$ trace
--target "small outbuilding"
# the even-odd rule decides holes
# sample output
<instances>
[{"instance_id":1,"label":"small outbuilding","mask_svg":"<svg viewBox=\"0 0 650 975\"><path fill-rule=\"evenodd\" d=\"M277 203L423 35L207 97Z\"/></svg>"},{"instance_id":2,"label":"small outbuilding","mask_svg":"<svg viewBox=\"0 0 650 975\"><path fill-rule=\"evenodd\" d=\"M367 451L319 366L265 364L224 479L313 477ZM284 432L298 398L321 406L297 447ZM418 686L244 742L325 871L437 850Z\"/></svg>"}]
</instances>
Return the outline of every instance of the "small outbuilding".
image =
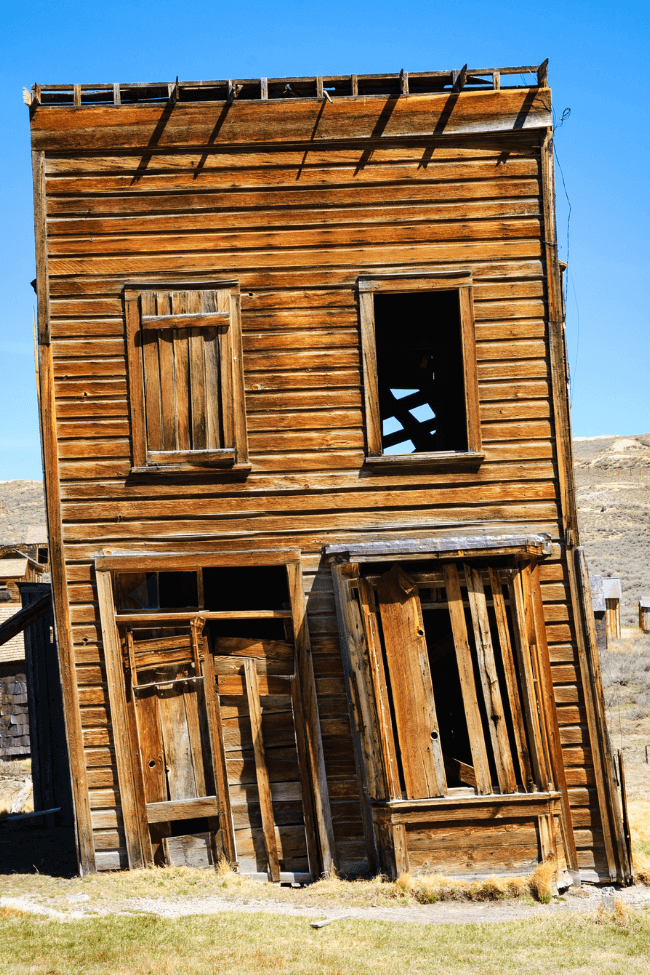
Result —
<instances>
[{"instance_id":1,"label":"small outbuilding","mask_svg":"<svg viewBox=\"0 0 650 975\"><path fill-rule=\"evenodd\" d=\"M5 759L28 757L30 753L30 745L24 635L21 631L0 647L0 760ZM19 584L39 582L43 574L44 566L19 549L6 549L0 556L0 625L19 611L22 604Z\"/></svg>"},{"instance_id":2,"label":"small outbuilding","mask_svg":"<svg viewBox=\"0 0 650 975\"><path fill-rule=\"evenodd\" d=\"M595 623L599 649L607 649L610 640L621 640L621 626L620 605L622 594L620 577L593 576L590 576Z\"/></svg>"}]
</instances>

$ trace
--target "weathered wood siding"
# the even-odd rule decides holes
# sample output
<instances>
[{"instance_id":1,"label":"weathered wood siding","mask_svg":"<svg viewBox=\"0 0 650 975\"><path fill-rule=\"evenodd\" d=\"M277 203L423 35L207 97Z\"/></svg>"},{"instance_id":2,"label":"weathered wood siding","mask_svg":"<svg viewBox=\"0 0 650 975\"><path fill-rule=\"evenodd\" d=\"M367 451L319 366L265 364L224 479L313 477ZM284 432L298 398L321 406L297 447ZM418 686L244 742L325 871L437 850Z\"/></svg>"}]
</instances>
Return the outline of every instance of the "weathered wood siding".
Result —
<instances>
[{"instance_id":1,"label":"weathered wood siding","mask_svg":"<svg viewBox=\"0 0 650 975\"><path fill-rule=\"evenodd\" d=\"M320 557L322 546L372 533L387 537L523 526L552 534L555 554L541 566L548 639L581 867L605 871L600 822L568 594L567 568L561 555L549 361L539 138L526 134L520 150L491 141L485 148L413 138L379 147L373 144L212 147L205 121L172 131L169 149L141 152L142 135L130 137L153 108L103 110L107 127L85 153L73 147L81 119L56 142L58 153L44 158L50 306L64 541L85 750L98 866L124 864L124 843L91 559L102 550L192 551L206 538L222 537L224 548L297 546L302 550L323 737L340 866L359 864L366 857L330 574ZM464 269L473 271L482 439L487 459L477 472L374 474L363 473L364 439L356 278L388 269ZM240 483L223 477L127 480L131 465L122 292L125 283L207 281L223 276L238 277L241 285L246 403L252 473ZM48 149L55 140L45 124L63 109L38 109L33 146ZM273 139L255 132L254 113L270 110L255 104L248 109L246 136ZM308 138L297 123L291 138Z\"/></svg>"}]
</instances>

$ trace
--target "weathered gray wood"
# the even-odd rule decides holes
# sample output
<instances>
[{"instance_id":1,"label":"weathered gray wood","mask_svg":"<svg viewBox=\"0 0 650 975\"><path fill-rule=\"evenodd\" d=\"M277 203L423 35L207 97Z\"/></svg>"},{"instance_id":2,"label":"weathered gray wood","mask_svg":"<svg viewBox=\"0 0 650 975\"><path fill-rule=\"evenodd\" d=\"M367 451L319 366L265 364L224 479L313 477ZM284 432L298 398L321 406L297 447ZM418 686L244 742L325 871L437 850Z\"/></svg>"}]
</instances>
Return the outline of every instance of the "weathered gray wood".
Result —
<instances>
[{"instance_id":1,"label":"weathered gray wood","mask_svg":"<svg viewBox=\"0 0 650 975\"><path fill-rule=\"evenodd\" d=\"M494 758L501 792L505 794L516 792L517 787L500 687L488 617L484 590L480 572L469 564L465 564L464 568L479 666L479 671L492 743Z\"/></svg>"},{"instance_id":2,"label":"weathered gray wood","mask_svg":"<svg viewBox=\"0 0 650 975\"><path fill-rule=\"evenodd\" d=\"M255 761L256 773L264 836L270 876L273 882L280 882L280 868L275 835L273 810L262 730L262 722L257 675L254 661L249 658L244 658L244 670Z\"/></svg>"},{"instance_id":3,"label":"weathered gray wood","mask_svg":"<svg viewBox=\"0 0 650 975\"><path fill-rule=\"evenodd\" d=\"M146 809L148 823L169 822L178 820L218 816L219 810L217 796L202 797L152 803L147 803Z\"/></svg>"},{"instance_id":4,"label":"weathered gray wood","mask_svg":"<svg viewBox=\"0 0 650 975\"><path fill-rule=\"evenodd\" d=\"M165 845L169 862L173 866L183 866L191 868L206 869L214 864L209 833L187 835L165 838Z\"/></svg>"},{"instance_id":5,"label":"weathered gray wood","mask_svg":"<svg viewBox=\"0 0 650 975\"><path fill-rule=\"evenodd\" d=\"M478 794L490 794L493 790L480 712L478 706L473 666L461 593L459 577L456 565L450 563L443 566L443 570L460 683L461 687Z\"/></svg>"}]
</instances>

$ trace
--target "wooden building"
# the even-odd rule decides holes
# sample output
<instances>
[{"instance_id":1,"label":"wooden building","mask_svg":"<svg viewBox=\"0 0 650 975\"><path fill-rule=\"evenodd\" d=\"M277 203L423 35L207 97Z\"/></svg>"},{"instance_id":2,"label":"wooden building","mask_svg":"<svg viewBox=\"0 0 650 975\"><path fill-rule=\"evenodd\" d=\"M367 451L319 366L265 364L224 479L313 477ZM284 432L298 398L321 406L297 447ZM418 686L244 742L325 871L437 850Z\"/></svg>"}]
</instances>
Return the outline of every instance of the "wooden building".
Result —
<instances>
[{"instance_id":1,"label":"wooden building","mask_svg":"<svg viewBox=\"0 0 650 975\"><path fill-rule=\"evenodd\" d=\"M592 600L598 645L599 649L607 649L610 641L621 639L621 624L620 605L622 594L620 577L607 577L591 575L590 579Z\"/></svg>"},{"instance_id":2,"label":"wooden building","mask_svg":"<svg viewBox=\"0 0 650 975\"><path fill-rule=\"evenodd\" d=\"M20 632L0 646L0 760L30 757L30 736L24 635ZM0 626L21 609L22 603L19 584L40 582L44 567L22 549L4 545L0 551Z\"/></svg>"},{"instance_id":3,"label":"wooden building","mask_svg":"<svg viewBox=\"0 0 650 975\"><path fill-rule=\"evenodd\" d=\"M336 867L344 875L439 871L469 876L527 872L548 856L587 880L628 880L631 874L609 751L588 577L579 543L572 466L563 311L554 209L551 94L544 65L386 75L122 85L35 85L29 93L35 191L40 399L51 564L81 867L88 871L166 862L208 864L223 855L244 874L297 883Z\"/></svg>"}]
</instances>

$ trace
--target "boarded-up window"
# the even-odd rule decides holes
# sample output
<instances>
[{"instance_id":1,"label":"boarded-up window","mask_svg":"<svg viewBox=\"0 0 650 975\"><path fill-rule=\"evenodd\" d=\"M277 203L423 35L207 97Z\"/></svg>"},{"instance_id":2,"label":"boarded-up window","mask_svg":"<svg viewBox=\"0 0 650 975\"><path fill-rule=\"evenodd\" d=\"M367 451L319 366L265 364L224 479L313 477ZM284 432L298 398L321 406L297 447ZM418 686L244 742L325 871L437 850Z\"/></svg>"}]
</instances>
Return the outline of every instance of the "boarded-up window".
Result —
<instances>
[{"instance_id":1,"label":"boarded-up window","mask_svg":"<svg viewBox=\"0 0 650 975\"><path fill-rule=\"evenodd\" d=\"M241 344L239 293L231 281L208 287L188 287L176 290L127 289L125 293L127 341L134 469L196 469L246 463L247 457Z\"/></svg>"},{"instance_id":2,"label":"boarded-up window","mask_svg":"<svg viewBox=\"0 0 650 975\"><path fill-rule=\"evenodd\" d=\"M435 463L452 455L457 460L481 461L481 442L472 299L471 274L423 273L419 275L400 274L360 278L359 284L367 437L367 462L385 467L401 463Z\"/></svg>"}]
</instances>

